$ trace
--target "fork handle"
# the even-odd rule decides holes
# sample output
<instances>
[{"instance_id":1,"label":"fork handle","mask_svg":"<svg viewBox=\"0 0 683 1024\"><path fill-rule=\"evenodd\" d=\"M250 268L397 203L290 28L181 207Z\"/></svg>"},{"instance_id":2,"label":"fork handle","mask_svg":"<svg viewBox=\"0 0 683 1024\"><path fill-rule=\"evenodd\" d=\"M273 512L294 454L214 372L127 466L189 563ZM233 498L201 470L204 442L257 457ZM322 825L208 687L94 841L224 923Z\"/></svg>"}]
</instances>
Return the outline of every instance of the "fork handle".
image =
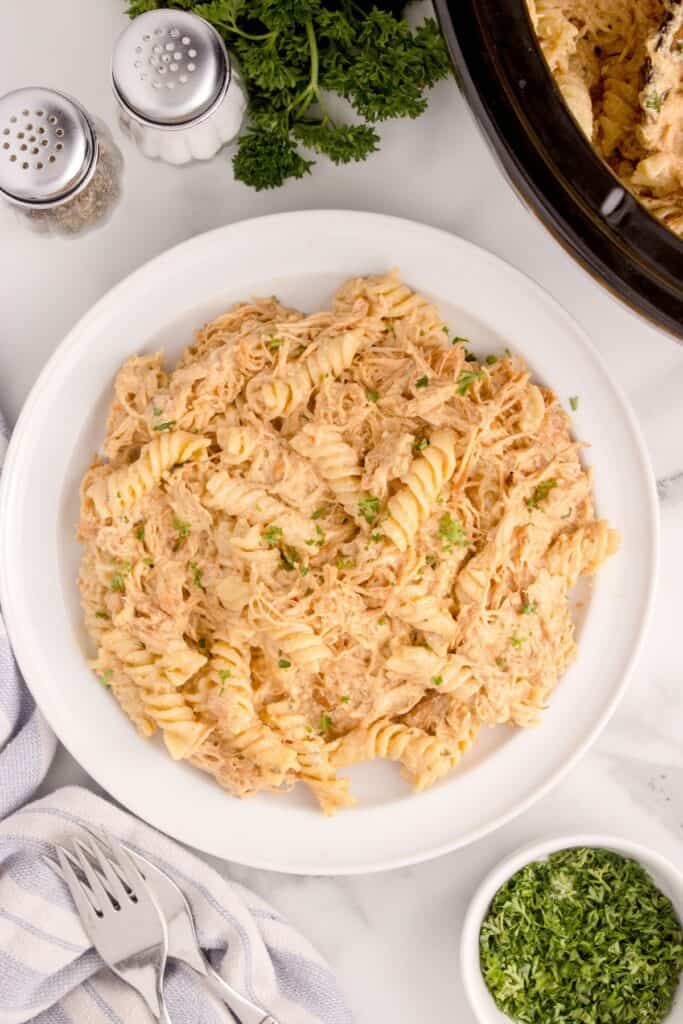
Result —
<instances>
[{"instance_id":1,"label":"fork handle","mask_svg":"<svg viewBox=\"0 0 683 1024\"><path fill-rule=\"evenodd\" d=\"M158 990L159 1014L159 1024L173 1024L165 1000L163 990L163 973L159 979Z\"/></svg>"},{"instance_id":2,"label":"fork handle","mask_svg":"<svg viewBox=\"0 0 683 1024\"><path fill-rule=\"evenodd\" d=\"M207 960L206 962L207 970L206 980L212 990L229 1008L236 1016L240 1024L280 1024L275 1018L267 1014L260 1008L239 993L223 979Z\"/></svg>"}]
</instances>

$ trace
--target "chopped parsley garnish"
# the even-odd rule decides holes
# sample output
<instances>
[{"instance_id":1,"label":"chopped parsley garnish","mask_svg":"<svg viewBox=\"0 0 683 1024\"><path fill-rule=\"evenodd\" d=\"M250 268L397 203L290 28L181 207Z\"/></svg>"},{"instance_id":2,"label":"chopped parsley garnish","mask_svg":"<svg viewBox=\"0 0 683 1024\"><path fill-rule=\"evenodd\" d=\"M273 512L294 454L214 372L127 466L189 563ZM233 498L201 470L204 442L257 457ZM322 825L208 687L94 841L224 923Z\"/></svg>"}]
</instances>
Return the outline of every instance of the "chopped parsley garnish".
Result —
<instances>
[{"instance_id":1,"label":"chopped parsley garnish","mask_svg":"<svg viewBox=\"0 0 683 1024\"><path fill-rule=\"evenodd\" d=\"M569 399L569 404L572 411L576 411L578 409L579 401L579 396L571 396Z\"/></svg>"},{"instance_id":2,"label":"chopped parsley garnish","mask_svg":"<svg viewBox=\"0 0 683 1024\"><path fill-rule=\"evenodd\" d=\"M131 565L127 562L118 564L110 582L110 590L113 592L117 592L121 593L125 592L125 585L124 578L131 572Z\"/></svg>"},{"instance_id":3,"label":"chopped parsley garnish","mask_svg":"<svg viewBox=\"0 0 683 1024\"><path fill-rule=\"evenodd\" d=\"M95 612L95 616L100 619L104 619L106 620L110 619L109 613L105 610L99 610Z\"/></svg>"},{"instance_id":4,"label":"chopped parsley garnish","mask_svg":"<svg viewBox=\"0 0 683 1024\"><path fill-rule=\"evenodd\" d=\"M145 527L144 523L136 528L135 535L138 540L143 541L145 537Z\"/></svg>"},{"instance_id":5,"label":"chopped parsley garnish","mask_svg":"<svg viewBox=\"0 0 683 1024\"><path fill-rule=\"evenodd\" d=\"M323 713L320 720L319 731L324 734L333 728L333 722L331 717L327 714Z\"/></svg>"},{"instance_id":6,"label":"chopped parsley garnish","mask_svg":"<svg viewBox=\"0 0 683 1024\"><path fill-rule=\"evenodd\" d=\"M485 357L485 363L490 366L497 363L498 359L495 355L490 354Z\"/></svg>"},{"instance_id":7,"label":"chopped parsley garnish","mask_svg":"<svg viewBox=\"0 0 683 1024\"><path fill-rule=\"evenodd\" d=\"M388 621L386 616L382 616L378 621L377 625L382 626L386 625Z\"/></svg>"},{"instance_id":8,"label":"chopped parsley garnish","mask_svg":"<svg viewBox=\"0 0 683 1024\"><path fill-rule=\"evenodd\" d=\"M149 557L144 557L143 562L144 564L150 567L154 567L154 563L153 559Z\"/></svg>"},{"instance_id":9,"label":"chopped parsley garnish","mask_svg":"<svg viewBox=\"0 0 683 1024\"><path fill-rule=\"evenodd\" d=\"M285 670L291 668L291 661L281 656L278 661L278 668Z\"/></svg>"},{"instance_id":10,"label":"chopped parsley garnish","mask_svg":"<svg viewBox=\"0 0 683 1024\"><path fill-rule=\"evenodd\" d=\"M533 509L538 507L539 503L547 498L551 490L557 486L557 480L553 478L538 483L530 499L526 499L526 504L529 509Z\"/></svg>"},{"instance_id":11,"label":"chopped parsley garnish","mask_svg":"<svg viewBox=\"0 0 683 1024\"><path fill-rule=\"evenodd\" d=\"M311 516L311 519L315 520L319 519L327 514L329 510L329 505L323 505L313 512Z\"/></svg>"},{"instance_id":12,"label":"chopped parsley garnish","mask_svg":"<svg viewBox=\"0 0 683 1024\"><path fill-rule=\"evenodd\" d=\"M454 336L452 343L454 346L458 344L469 345L469 339L459 336Z\"/></svg>"},{"instance_id":13,"label":"chopped parsley garnish","mask_svg":"<svg viewBox=\"0 0 683 1024\"><path fill-rule=\"evenodd\" d=\"M432 554L425 555L425 562L432 568L436 567L438 563L438 560L436 556Z\"/></svg>"},{"instance_id":14,"label":"chopped parsley garnish","mask_svg":"<svg viewBox=\"0 0 683 1024\"><path fill-rule=\"evenodd\" d=\"M537 614L537 602L527 602L521 606L521 614L526 615Z\"/></svg>"},{"instance_id":15,"label":"chopped parsley garnish","mask_svg":"<svg viewBox=\"0 0 683 1024\"><path fill-rule=\"evenodd\" d=\"M370 533L370 540L374 543L378 543L382 541L384 536L382 533L376 532Z\"/></svg>"},{"instance_id":16,"label":"chopped parsley garnish","mask_svg":"<svg viewBox=\"0 0 683 1024\"><path fill-rule=\"evenodd\" d=\"M371 495L361 499L358 506L360 515L365 519L368 524L373 525L379 515L380 501L378 497Z\"/></svg>"},{"instance_id":17,"label":"chopped parsley garnish","mask_svg":"<svg viewBox=\"0 0 683 1024\"><path fill-rule=\"evenodd\" d=\"M190 568L193 573L193 578L195 585L199 588L203 590L205 589L202 582L202 571L198 566L196 562L190 562Z\"/></svg>"},{"instance_id":18,"label":"chopped parsley garnish","mask_svg":"<svg viewBox=\"0 0 683 1024\"><path fill-rule=\"evenodd\" d=\"M644 104L647 109L652 109L657 112L661 112L662 102L662 96L655 91L652 91L646 99Z\"/></svg>"},{"instance_id":19,"label":"chopped parsley garnish","mask_svg":"<svg viewBox=\"0 0 683 1024\"><path fill-rule=\"evenodd\" d=\"M449 329L447 325L443 325L442 328L443 333L447 335L449 334Z\"/></svg>"},{"instance_id":20,"label":"chopped parsley garnish","mask_svg":"<svg viewBox=\"0 0 683 1024\"><path fill-rule=\"evenodd\" d=\"M641 864L606 849L574 848L552 853L547 859L524 866L497 891L479 933L481 973L499 1009L510 1019L533 1024L656 1024L668 1017L683 969L683 929L670 899L661 892Z\"/></svg>"},{"instance_id":21,"label":"chopped parsley garnish","mask_svg":"<svg viewBox=\"0 0 683 1024\"><path fill-rule=\"evenodd\" d=\"M271 351L276 351L282 346L283 342L281 338L273 336L269 339L267 343L268 347Z\"/></svg>"},{"instance_id":22,"label":"chopped parsley garnish","mask_svg":"<svg viewBox=\"0 0 683 1024\"><path fill-rule=\"evenodd\" d=\"M227 669L224 670L220 670L218 674L221 682L225 683L226 680L231 677L231 670Z\"/></svg>"},{"instance_id":23,"label":"chopped parsley garnish","mask_svg":"<svg viewBox=\"0 0 683 1024\"><path fill-rule=\"evenodd\" d=\"M340 696L340 701L345 704L350 702L351 699L350 696Z\"/></svg>"},{"instance_id":24,"label":"chopped parsley garnish","mask_svg":"<svg viewBox=\"0 0 683 1024\"><path fill-rule=\"evenodd\" d=\"M516 648L520 648L523 644L529 638L513 634L510 639L510 644Z\"/></svg>"},{"instance_id":25,"label":"chopped parsley garnish","mask_svg":"<svg viewBox=\"0 0 683 1024\"><path fill-rule=\"evenodd\" d=\"M468 350L465 355L465 361L468 362L475 362L478 360L477 359L476 355L472 352Z\"/></svg>"},{"instance_id":26,"label":"chopped parsley garnish","mask_svg":"<svg viewBox=\"0 0 683 1024\"><path fill-rule=\"evenodd\" d=\"M206 649L207 644L206 637L202 637L198 639L198 645L200 649Z\"/></svg>"},{"instance_id":27,"label":"chopped parsley garnish","mask_svg":"<svg viewBox=\"0 0 683 1024\"><path fill-rule=\"evenodd\" d=\"M301 565L299 571L302 578L309 574L309 570L310 572L310 567L305 565Z\"/></svg>"},{"instance_id":28,"label":"chopped parsley garnish","mask_svg":"<svg viewBox=\"0 0 683 1024\"><path fill-rule=\"evenodd\" d=\"M317 524L315 529L316 533L316 538L307 538L304 543L309 546L318 546L319 548L323 547L326 542L326 536L324 530Z\"/></svg>"},{"instance_id":29,"label":"chopped parsley garnish","mask_svg":"<svg viewBox=\"0 0 683 1024\"><path fill-rule=\"evenodd\" d=\"M282 529L275 525L272 525L262 532L261 536L271 548L277 545L283 534Z\"/></svg>"},{"instance_id":30,"label":"chopped parsley garnish","mask_svg":"<svg viewBox=\"0 0 683 1024\"><path fill-rule=\"evenodd\" d=\"M191 532L190 524L181 520L177 517L174 517L173 521L173 525L178 534L178 537L174 546L174 550L177 550L184 542Z\"/></svg>"},{"instance_id":31,"label":"chopped parsley garnish","mask_svg":"<svg viewBox=\"0 0 683 1024\"><path fill-rule=\"evenodd\" d=\"M423 388L427 387L430 379L426 375L422 375L416 382L415 387L418 388Z\"/></svg>"},{"instance_id":32,"label":"chopped parsley garnish","mask_svg":"<svg viewBox=\"0 0 683 1024\"><path fill-rule=\"evenodd\" d=\"M163 410L157 407L154 407L152 411L154 416L157 417L161 415Z\"/></svg>"},{"instance_id":33,"label":"chopped parsley garnish","mask_svg":"<svg viewBox=\"0 0 683 1024\"><path fill-rule=\"evenodd\" d=\"M379 392L374 389L368 389L366 393L367 399L372 403L377 403L379 396Z\"/></svg>"},{"instance_id":34,"label":"chopped parsley garnish","mask_svg":"<svg viewBox=\"0 0 683 1024\"><path fill-rule=\"evenodd\" d=\"M112 677L113 673L113 669L106 669L100 677L100 681L104 686L108 686Z\"/></svg>"},{"instance_id":35,"label":"chopped parsley garnish","mask_svg":"<svg viewBox=\"0 0 683 1024\"><path fill-rule=\"evenodd\" d=\"M432 678L432 684L436 687L440 687L443 683L443 678L441 675L437 675Z\"/></svg>"},{"instance_id":36,"label":"chopped parsley garnish","mask_svg":"<svg viewBox=\"0 0 683 1024\"><path fill-rule=\"evenodd\" d=\"M152 430L159 432L170 430L174 426L176 425L177 420L169 420L153 426Z\"/></svg>"},{"instance_id":37,"label":"chopped parsley garnish","mask_svg":"<svg viewBox=\"0 0 683 1024\"><path fill-rule=\"evenodd\" d=\"M504 353L507 358L511 358L512 356L510 349L506 346L504 349Z\"/></svg>"},{"instance_id":38,"label":"chopped parsley garnish","mask_svg":"<svg viewBox=\"0 0 683 1024\"><path fill-rule=\"evenodd\" d=\"M341 570L351 569L355 567L355 563L352 559L348 558L338 557L336 561L336 567Z\"/></svg>"},{"instance_id":39,"label":"chopped parsley garnish","mask_svg":"<svg viewBox=\"0 0 683 1024\"><path fill-rule=\"evenodd\" d=\"M430 445L430 440L424 436L420 438L416 438L413 444L413 451L417 453L422 451Z\"/></svg>"},{"instance_id":40,"label":"chopped parsley garnish","mask_svg":"<svg viewBox=\"0 0 683 1024\"><path fill-rule=\"evenodd\" d=\"M292 547L287 547L282 550L280 555L282 567L289 572L294 570L296 566L301 564L302 560L301 554Z\"/></svg>"},{"instance_id":41,"label":"chopped parsley garnish","mask_svg":"<svg viewBox=\"0 0 683 1024\"><path fill-rule=\"evenodd\" d=\"M445 511L439 519L438 536L448 544L460 546L468 546L469 543L465 529L459 521L453 519L449 511Z\"/></svg>"},{"instance_id":42,"label":"chopped parsley garnish","mask_svg":"<svg viewBox=\"0 0 683 1024\"><path fill-rule=\"evenodd\" d=\"M465 396L473 383L476 380L483 376L483 370L476 371L462 370L458 378L456 386L457 392L460 396Z\"/></svg>"}]
</instances>

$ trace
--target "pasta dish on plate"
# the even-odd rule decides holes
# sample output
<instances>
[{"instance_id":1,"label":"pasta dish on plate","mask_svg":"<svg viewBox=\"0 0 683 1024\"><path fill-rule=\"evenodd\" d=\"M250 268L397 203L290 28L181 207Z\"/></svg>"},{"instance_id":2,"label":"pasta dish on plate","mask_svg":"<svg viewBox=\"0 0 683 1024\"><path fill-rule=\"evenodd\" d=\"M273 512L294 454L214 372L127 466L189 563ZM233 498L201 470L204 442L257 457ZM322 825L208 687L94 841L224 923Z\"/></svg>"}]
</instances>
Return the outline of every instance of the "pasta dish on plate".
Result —
<instances>
[{"instance_id":1,"label":"pasta dish on plate","mask_svg":"<svg viewBox=\"0 0 683 1024\"><path fill-rule=\"evenodd\" d=\"M590 474L582 465L567 414L551 391L532 382L522 359L506 351L473 356L464 337L453 337L435 305L405 286L396 273L353 279L340 286L330 309L307 316L268 297L240 303L202 328L172 371L165 370L160 353L132 357L117 374L104 447L82 481L79 536L84 545L80 581L86 626L98 649L93 668L144 737L160 731L172 758L189 760L237 797L304 783L327 814L354 802L344 767L379 757L397 761L416 790L422 790L455 769L483 727L536 725L576 649L568 596L579 576L592 574L618 546L618 534L594 515Z\"/></svg>"}]
</instances>

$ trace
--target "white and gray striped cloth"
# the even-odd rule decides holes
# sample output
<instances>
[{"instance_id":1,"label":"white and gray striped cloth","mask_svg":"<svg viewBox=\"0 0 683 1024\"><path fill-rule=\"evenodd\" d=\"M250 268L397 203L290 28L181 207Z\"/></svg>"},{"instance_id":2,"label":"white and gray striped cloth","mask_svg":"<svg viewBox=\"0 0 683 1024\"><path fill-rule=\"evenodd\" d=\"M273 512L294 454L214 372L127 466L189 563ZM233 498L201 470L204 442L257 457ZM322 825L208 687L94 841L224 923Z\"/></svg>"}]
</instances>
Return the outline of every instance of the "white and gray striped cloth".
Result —
<instances>
[{"instance_id":1,"label":"white and gray striped cloth","mask_svg":"<svg viewBox=\"0 0 683 1024\"><path fill-rule=\"evenodd\" d=\"M33 803L26 803L46 774L55 750L55 741L18 672L0 614L0 1024L148 1024L153 1020L139 996L105 968L84 934L66 886L42 859L54 840L61 840L81 824L102 825L170 873L183 888L192 906L200 942L222 976L286 1024L351 1024L351 1013L328 966L306 940L255 894L225 879L200 860L147 825L85 789L70 786ZM167 975L167 1000L172 1020L178 1024L224 1024L229 1016L207 997L202 984L189 968L171 961ZM0 468L6 448L7 431L0 415Z\"/></svg>"}]
</instances>

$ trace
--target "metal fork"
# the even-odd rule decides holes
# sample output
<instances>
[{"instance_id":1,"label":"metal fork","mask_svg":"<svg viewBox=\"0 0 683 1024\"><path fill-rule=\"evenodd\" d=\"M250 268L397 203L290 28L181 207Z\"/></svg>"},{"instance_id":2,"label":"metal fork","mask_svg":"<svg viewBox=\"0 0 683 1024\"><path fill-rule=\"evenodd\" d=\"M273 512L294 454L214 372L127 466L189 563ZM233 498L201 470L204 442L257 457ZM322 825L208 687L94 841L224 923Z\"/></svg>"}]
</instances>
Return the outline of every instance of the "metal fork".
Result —
<instances>
[{"instance_id":1,"label":"metal fork","mask_svg":"<svg viewBox=\"0 0 683 1024\"><path fill-rule=\"evenodd\" d=\"M114 863L126 863L131 860L148 884L164 915L168 932L168 949L169 955L184 962L203 977L213 993L225 1003L237 1018L240 1024L278 1024L277 1020L226 982L214 968L203 953L197 936L191 909L184 893L171 877L125 844L120 843L108 833L104 832L102 838L109 846L114 856Z\"/></svg>"},{"instance_id":2,"label":"metal fork","mask_svg":"<svg viewBox=\"0 0 683 1024\"><path fill-rule=\"evenodd\" d=\"M55 844L60 873L68 886L89 939L106 964L115 974L139 993L156 1019L166 1024L172 1024L164 1001L162 987L167 955L168 935L163 915L140 873L130 858L125 865L114 864L102 846L93 836L86 842L77 838L71 839L71 848ZM45 859L54 866L50 858Z\"/></svg>"}]
</instances>

